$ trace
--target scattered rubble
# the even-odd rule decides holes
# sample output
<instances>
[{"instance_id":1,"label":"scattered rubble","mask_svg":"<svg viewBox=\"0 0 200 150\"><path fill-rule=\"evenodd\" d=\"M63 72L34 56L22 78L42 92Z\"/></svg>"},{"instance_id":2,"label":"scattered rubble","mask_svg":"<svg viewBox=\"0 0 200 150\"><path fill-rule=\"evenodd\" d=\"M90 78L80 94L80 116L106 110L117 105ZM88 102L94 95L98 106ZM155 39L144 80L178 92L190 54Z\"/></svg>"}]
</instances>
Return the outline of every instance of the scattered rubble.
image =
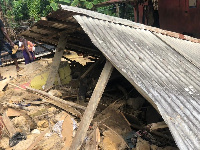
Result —
<instances>
[{"instance_id":1,"label":"scattered rubble","mask_svg":"<svg viewBox=\"0 0 200 150\"><path fill-rule=\"evenodd\" d=\"M17 76L12 77L4 83L6 81L0 81L1 88L0 93L0 149L26 150L43 149L48 150L53 149L60 150L69 149L80 126L82 118L88 113L84 113L87 107L97 83L106 60L94 57L83 58L82 56L71 56L75 54L73 53L64 56L71 61L62 60L60 69L68 65L68 69L60 71L60 82L56 82L50 91L44 91L42 87L46 81L39 82L47 79L40 76L48 70L51 63L51 59L42 59L25 66L23 70L19 72ZM123 150L127 149L140 150L176 150L177 148L167 126L159 114L134 88L118 71L114 69L102 96L98 105L97 109L94 109L94 114L90 114L92 117L92 122L89 121L89 128L85 127L87 131L80 149L85 150L91 149L95 150L99 149L104 150ZM22 136L12 144L8 143L17 136ZM40 75L39 81L35 79ZM93 58L90 62L88 58ZM96 98L94 102L98 99Z\"/></svg>"}]
</instances>

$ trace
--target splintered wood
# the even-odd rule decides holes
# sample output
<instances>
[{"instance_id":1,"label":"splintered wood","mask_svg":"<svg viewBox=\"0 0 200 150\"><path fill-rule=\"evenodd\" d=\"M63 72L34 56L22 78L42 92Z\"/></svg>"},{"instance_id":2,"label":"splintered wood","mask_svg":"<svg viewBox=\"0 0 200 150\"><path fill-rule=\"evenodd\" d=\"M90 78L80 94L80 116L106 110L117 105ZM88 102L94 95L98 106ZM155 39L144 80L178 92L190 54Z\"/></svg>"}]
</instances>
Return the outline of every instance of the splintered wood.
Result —
<instances>
[{"instance_id":1,"label":"splintered wood","mask_svg":"<svg viewBox=\"0 0 200 150\"><path fill-rule=\"evenodd\" d=\"M9 136L12 137L16 132L16 130L14 126L8 117L6 112L5 112L2 117L4 125L7 129L9 133Z\"/></svg>"},{"instance_id":2,"label":"splintered wood","mask_svg":"<svg viewBox=\"0 0 200 150\"><path fill-rule=\"evenodd\" d=\"M88 137L88 140L86 142L85 149L92 150L98 150L98 145L100 142L100 132L98 126L97 128L97 123L95 123L93 127L94 128L92 132Z\"/></svg>"}]
</instances>

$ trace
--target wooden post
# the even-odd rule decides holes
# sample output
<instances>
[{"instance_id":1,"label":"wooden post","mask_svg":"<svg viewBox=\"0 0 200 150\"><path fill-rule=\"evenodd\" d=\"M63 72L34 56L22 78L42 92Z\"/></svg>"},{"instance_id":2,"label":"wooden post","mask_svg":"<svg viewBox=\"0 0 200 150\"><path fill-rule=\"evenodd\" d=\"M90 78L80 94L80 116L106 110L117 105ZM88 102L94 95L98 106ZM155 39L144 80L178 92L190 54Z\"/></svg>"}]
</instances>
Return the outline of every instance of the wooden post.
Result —
<instances>
[{"instance_id":1,"label":"wooden post","mask_svg":"<svg viewBox=\"0 0 200 150\"><path fill-rule=\"evenodd\" d=\"M51 66L47 80L44 88L45 90L49 90L53 85L54 84L55 78L58 72L59 67L61 60L61 58L63 54L67 41L66 40L66 33L62 33L59 40L56 52L54 56L53 61L51 65Z\"/></svg>"},{"instance_id":2,"label":"wooden post","mask_svg":"<svg viewBox=\"0 0 200 150\"><path fill-rule=\"evenodd\" d=\"M101 98L108 81L111 75L113 69L113 65L108 61L106 61L106 63L103 69L99 79L94 90L89 102L89 103L85 111L82 119L81 120L79 127L75 136L73 140L69 150L76 150L80 149L81 145L82 145L83 141L84 140L88 129L93 117L99 102Z\"/></svg>"}]
</instances>

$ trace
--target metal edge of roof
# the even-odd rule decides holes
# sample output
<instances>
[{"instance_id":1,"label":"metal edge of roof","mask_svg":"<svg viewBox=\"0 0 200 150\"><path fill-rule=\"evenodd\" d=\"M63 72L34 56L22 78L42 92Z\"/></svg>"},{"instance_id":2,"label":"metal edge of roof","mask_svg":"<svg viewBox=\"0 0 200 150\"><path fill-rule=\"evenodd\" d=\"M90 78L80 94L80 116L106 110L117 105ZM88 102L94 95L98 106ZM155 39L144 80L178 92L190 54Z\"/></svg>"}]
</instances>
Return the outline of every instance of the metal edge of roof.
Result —
<instances>
[{"instance_id":1,"label":"metal edge of roof","mask_svg":"<svg viewBox=\"0 0 200 150\"><path fill-rule=\"evenodd\" d=\"M189 61L197 67L200 68L200 44L198 43L194 43L190 41L183 40L176 38L160 34L161 33L154 33L154 35L155 35L159 38L165 43L171 47L173 49L179 53Z\"/></svg>"},{"instance_id":2,"label":"metal edge of roof","mask_svg":"<svg viewBox=\"0 0 200 150\"><path fill-rule=\"evenodd\" d=\"M70 6L64 5L59 5L62 7L60 8L67 11L71 11L79 14L80 16L80 14L88 16L95 18L96 18L109 21L117 23L120 23L125 24L130 26L137 25L141 25L143 24L136 23L129 20L116 17L107 15L97 12L81 8L77 7Z\"/></svg>"},{"instance_id":3,"label":"metal edge of roof","mask_svg":"<svg viewBox=\"0 0 200 150\"><path fill-rule=\"evenodd\" d=\"M175 62L173 62L176 67L172 69L172 73L164 79L160 79L159 74L155 67L152 68L147 65L146 70L143 68L141 68L142 64L138 63L136 58L128 61L133 67L136 62L140 68L132 68L128 68L128 64L123 66L122 62L120 60L126 61L126 58L123 58L123 53L127 52L120 49L109 47L110 44L106 45L106 40L111 40L108 42L112 43L111 38L106 36L104 38L104 33L107 34L105 30L101 35L101 32L98 26L99 22L104 20L99 20L92 18L78 15L74 16L74 17L82 27L84 31L88 34L91 40L115 67L128 81L140 89L150 97L158 107L159 110L166 123L167 123L174 138L178 147L183 150L190 149L200 149L200 135L198 135L198 128L196 128L200 121L199 115L199 110L193 108L200 108L200 105L198 101L200 97L199 92L198 84L200 84L199 78L200 74L199 69L192 64L181 55L175 51L165 43L159 39L153 34L151 36L155 39L157 38L157 42L161 45L151 45L160 50L160 48L166 50L170 51L177 56L171 55ZM157 87L158 83L149 78L152 82L146 81L148 78L142 78L143 74L138 74L143 69L143 73L152 71L153 68L153 71L158 73L158 76L154 76L154 78L161 82L166 83L171 83L183 85L179 87L173 87L173 85L167 85L167 89L161 86ZM168 68L164 68L165 64L159 63L159 59L157 60L152 57L155 60L149 60L153 65L154 61L158 61L157 66L161 65L163 67L162 69L169 73ZM96 21L97 25L96 23L93 27L96 29L92 29L86 25L90 25L87 18L92 19L89 21ZM190 71L187 75L194 76L188 80L186 74L184 74L183 69ZM176 89L181 88L183 95L177 95ZM172 80L174 75L177 75L179 78L175 81ZM188 92L189 89L184 88L185 86L188 88L192 87L193 84L195 88ZM178 68L177 63L181 63L183 68ZM120 46L121 42L113 36L113 39L119 41L117 44ZM138 30L140 32L138 33L145 32L151 35L147 31ZM126 53L127 57L129 55L136 55L134 54L128 54ZM145 43L145 37L142 37ZM107 52L106 47L110 49ZM197 118L193 119L195 114ZM150 56L145 54L147 58ZM175 109L174 112L169 111ZM165 71L160 74L165 74ZM185 81L183 84L181 80ZM183 87L181 87L185 84L187 84ZM195 81L192 80L194 77ZM141 56L136 56L139 58ZM196 74L191 74L191 72ZM109 26L109 23L106 24ZM134 41L132 44L134 45ZM180 81L178 80L180 77Z\"/></svg>"},{"instance_id":4,"label":"metal edge of roof","mask_svg":"<svg viewBox=\"0 0 200 150\"><path fill-rule=\"evenodd\" d=\"M174 32L166 30L164 30L159 28L153 27L146 25L130 21L130 20L120 18L112 16L110 16L100 13L89 10L88 10L81 8L70 6L64 5L60 5L61 9L68 11L76 12L76 13L88 16L95 18L104 20L114 22L116 23L125 25L134 27L135 28L143 29L148 30L152 32L159 33L172 37L178 38L183 40L187 40L196 43L200 43L200 39L194 38L189 36Z\"/></svg>"}]
</instances>

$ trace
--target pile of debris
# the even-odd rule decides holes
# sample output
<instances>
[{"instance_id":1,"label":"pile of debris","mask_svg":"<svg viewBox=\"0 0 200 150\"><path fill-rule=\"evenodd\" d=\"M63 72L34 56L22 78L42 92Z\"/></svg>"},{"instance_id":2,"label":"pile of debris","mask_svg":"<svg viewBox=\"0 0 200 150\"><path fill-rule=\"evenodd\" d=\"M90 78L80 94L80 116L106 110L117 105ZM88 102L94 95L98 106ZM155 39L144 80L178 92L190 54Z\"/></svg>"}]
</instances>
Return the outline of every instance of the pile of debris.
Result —
<instances>
[{"instance_id":1,"label":"pile of debris","mask_svg":"<svg viewBox=\"0 0 200 150\"><path fill-rule=\"evenodd\" d=\"M42 90L43 86L46 81L46 74L51 62L50 59L43 59L25 66L25 68L15 77L8 80L1 81L0 108L0 149L26 150L37 149L43 149L48 150L53 149L60 150L69 149L73 142L75 136L78 131L80 122L86 113L84 113L97 82L102 69L105 63L105 58L90 57L90 59L83 58L79 55L75 60L72 54L65 57L61 63L57 79L51 90L47 91ZM122 150L126 149L149 150L177 150L176 145L167 126L160 115L137 91L117 70L114 70L106 87L96 110L92 121L87 129L87 133L81 146L80 149L89 150L101 149L104 150ZM85 61L90 61L83 65L79 63Z\"/></svg>"}]
</instances>

